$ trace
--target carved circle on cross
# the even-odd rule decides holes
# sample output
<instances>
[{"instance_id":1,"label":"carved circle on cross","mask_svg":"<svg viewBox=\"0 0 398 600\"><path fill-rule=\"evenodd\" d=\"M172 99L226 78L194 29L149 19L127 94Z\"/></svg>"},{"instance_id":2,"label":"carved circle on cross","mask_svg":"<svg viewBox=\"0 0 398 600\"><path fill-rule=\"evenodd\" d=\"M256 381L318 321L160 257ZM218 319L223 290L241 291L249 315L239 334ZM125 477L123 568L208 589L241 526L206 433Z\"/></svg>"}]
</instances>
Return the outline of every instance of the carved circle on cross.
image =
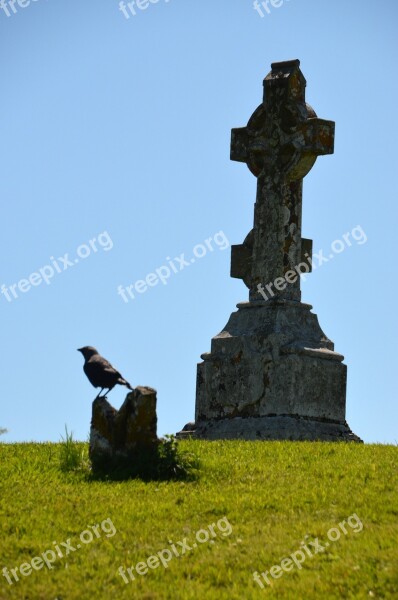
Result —
<instances>
[{"instance_id":1,"label":"carved circle on cross","mask_svg":"<svg viewBox=\"0 0 398 600\"><path fill-rule=\"evenodd\" d=\"M247 127L249 142L247 149L247 165L254 176L258 177L263 173L274 176L279 172L285 179L295 180L304 178L314 165L317 157L314 153L302 152L305 145L305 137L300 128L300 124L282 130L278 122L274 128L269 124L264 104L261 104L254 112L249 121ZM313 108L306 102L307 120L318 117Z\"/></svg>"}]
</instances>

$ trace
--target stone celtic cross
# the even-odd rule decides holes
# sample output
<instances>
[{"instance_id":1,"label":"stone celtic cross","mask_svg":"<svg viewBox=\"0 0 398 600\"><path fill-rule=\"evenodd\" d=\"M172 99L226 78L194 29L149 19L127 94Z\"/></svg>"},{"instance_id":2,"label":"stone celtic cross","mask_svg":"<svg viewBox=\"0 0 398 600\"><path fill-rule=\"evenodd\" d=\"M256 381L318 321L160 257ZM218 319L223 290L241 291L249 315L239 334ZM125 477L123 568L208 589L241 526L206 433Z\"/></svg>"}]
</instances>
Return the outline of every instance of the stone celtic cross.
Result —
<instances>
[{"instance_id":1,"label":"stone celtic cross","mask_svg":"<svg viewBox=\"0 0 398 600\"><path fill-rule=\"evenodd\" d=\"M254 226L242 245L232 246L231 277L242 278L249 289L249 301L263 300L264 296L260 294L259 287L271 284L274 298L301 301L300 278L297 273L300 263L306 262L310 270L313 241L301 238L302 202L302 181L314 164L318 155L332 154L334 150L334 122L317 118L315 112L305 101L305 91L306 81L299 68L300 60L285 61L273 63L271 72L264 79L264 100L249 120L247 127L232 130L231 160L245 162L258 181L254 218ZM296 268L296 277L291 273Z\"/></svg>"},{"instance_id":2,"label":"stone celtic cross","mask_svg":"<svg viewBox=\"0 0 398 600\"><path fill-rule=\"evenodd\" d=\"M346 393L347 371L343 355L335 351L333 341L326 336L311 305L301 302L300 273L310 271L312 259L312 241L301 237L302 201L302 182L319 155L332 154L334 149L334 122L320 119L305 101L305 80L300 70L298 60L274 63L264 82L264 100L249 120L247 127L232 130L231 160L245 162L258 181L253 228L242 244L232 246L231 276L243 279L249 290L249 301L239 302L221 331L212 338L209 352L203 353L197 371L195 422L187 424L178 436L209 439L361 441L346 424Z\"/></svg>"}]
</instances>

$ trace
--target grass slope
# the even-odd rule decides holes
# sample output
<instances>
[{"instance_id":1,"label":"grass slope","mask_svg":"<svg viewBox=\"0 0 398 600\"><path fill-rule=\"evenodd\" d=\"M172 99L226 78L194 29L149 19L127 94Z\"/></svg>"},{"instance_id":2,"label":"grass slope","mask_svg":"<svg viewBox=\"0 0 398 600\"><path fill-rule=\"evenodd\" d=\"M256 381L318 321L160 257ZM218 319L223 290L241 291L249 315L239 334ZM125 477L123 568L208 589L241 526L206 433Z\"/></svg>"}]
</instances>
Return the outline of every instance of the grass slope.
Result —
<instances>
[{"instance_id":1,"label":"grass slope","mask_svg":"<svg viewBox=\"0 0 398 600\"><path fill-rule=\"evenodd\" d=\"M94 531L91 526L100 525L92 541L56 560L51 570L44 565L24 576L18 571L19 581L9 584L4 576L0 576L0 598L6 600L164 599L307 599L398 598L398 502L397 479L398 447L392 446L343 444L275 442L216 442L184 441L181 449L195 452L201 462L199 480L191 482L108 482L90 481L84 472L62 473L59 467L61 446L56 444L0 444L0 569L18 567L56 546L65 553L64 541L76 547L82 532ZM302 541L310 542L318 538L322 545L328 541L328 531L355 513L363 525L362 532L345 525L347 532L322 552L306 557L300 570L295 564L289 572L273 570L280 575L262 589L253 579L253 572L265 572L299 549ZM135 579L126 584L118 572L119 566L132 567L167 548L171 554L171 543L182 552L183 539L191 548L197 532L206 529L211 540L170 560L166 569L160 563L144 575L135 574ZM212 524L215 537L207 529Z\"/></svg>"}]
</instances>

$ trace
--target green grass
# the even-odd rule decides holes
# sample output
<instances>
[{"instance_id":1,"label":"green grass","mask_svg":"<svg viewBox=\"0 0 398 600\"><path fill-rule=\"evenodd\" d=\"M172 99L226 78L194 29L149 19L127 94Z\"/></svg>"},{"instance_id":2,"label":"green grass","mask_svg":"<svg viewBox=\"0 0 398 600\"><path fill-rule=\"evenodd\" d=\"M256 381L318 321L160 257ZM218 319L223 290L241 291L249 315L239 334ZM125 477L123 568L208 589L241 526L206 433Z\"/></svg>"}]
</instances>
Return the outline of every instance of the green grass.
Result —
<instances>
[{"instance_id":1,"label":"green grass","mask_svg":"<svg viewBox=\"0 0 398 600\"><path fill-rule=\"evenodd\" d=\"M124 482L92 481L84 468L62 472L62 444L0 444L0 599L4 600L167 599L254 599L261 598L305 600L313 599L398 598L398 448L394 446L279 442L215 442L183 441L180 448L198 455L200 462L200 474L198 480L168 482L131 480ZM328 531L355 513L363 523L363 531L356 533L346 524L347 532L323 552L307 558L300 569L294 568L262 589L253 581L253 571L268 571L298 549L303 539L326 542ZM230 535L223 535L216 525L214 543L198 543L196 548L169 562L167 570L161 566L126 584L117 572L119 567L131 567L179 541L193 542L197 531L214 524L231 525ZM52 571L44 567L10 585L1 574L2 567L14 568L68 540L75 547L82 531L95 524L101 525L94 540L55 562ZM87 444L76 444L79 457L87 450Z\"/></svg>"},{"instance_id":2,"label":"green grass","mask_svg":"<svg viewBox=\"0 0 398 600\"><path fill-rule=\"evenodd\" d=\"M61 435L62 442L60 445L60 469L64 472L83 470L88 470L90 467L89 462L88 449L87 445L77 443L73 438L73 432L68 432L66 424L65 426L65 439Z\"/></svg>"}]
</instances>

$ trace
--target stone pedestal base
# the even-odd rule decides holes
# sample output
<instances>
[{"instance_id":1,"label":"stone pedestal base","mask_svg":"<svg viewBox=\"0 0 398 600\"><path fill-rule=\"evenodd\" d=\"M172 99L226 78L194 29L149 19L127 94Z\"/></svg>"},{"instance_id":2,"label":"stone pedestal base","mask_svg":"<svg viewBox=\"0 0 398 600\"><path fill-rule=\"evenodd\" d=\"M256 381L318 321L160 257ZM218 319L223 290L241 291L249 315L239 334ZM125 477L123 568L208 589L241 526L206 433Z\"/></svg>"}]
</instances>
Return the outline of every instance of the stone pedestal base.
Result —
<instances>
[{"instance_id":1,"label":"stone pedestal base","mask_svg":"<svg viewBox=\"0 0 398 600\"><path fill-rule=\"evenodd\" d=\"M360 441L351 431L345 422L347 368L342 362L344 357L334 351L334 344L324 334L310 305L294 301L278 300L266 302L249 302L238 304L238 311L233 313L223 331L212 339L211 352L202 355L203 362L198 365L194 436L209 439L321 439L325 440L354 439Z\"/></svg>"},{"instance_id":2,"label":"stone pedestal base","mask_svg":"<svg viewBox=\"0 0 398 600\"><path fill-rule=\"evenodd\" d=\"M177 439L191 438L215 440L241 439L248 440L280 440L303 441L327 441L362 442L362 440L351 431L347 423L335 423L331 421L325 421L289 416L269 416L267 417L256 417L224 419L216 421L204 421L197 423L188 423L181 432L177 433Z\"/></svg>"}]
</instances>

